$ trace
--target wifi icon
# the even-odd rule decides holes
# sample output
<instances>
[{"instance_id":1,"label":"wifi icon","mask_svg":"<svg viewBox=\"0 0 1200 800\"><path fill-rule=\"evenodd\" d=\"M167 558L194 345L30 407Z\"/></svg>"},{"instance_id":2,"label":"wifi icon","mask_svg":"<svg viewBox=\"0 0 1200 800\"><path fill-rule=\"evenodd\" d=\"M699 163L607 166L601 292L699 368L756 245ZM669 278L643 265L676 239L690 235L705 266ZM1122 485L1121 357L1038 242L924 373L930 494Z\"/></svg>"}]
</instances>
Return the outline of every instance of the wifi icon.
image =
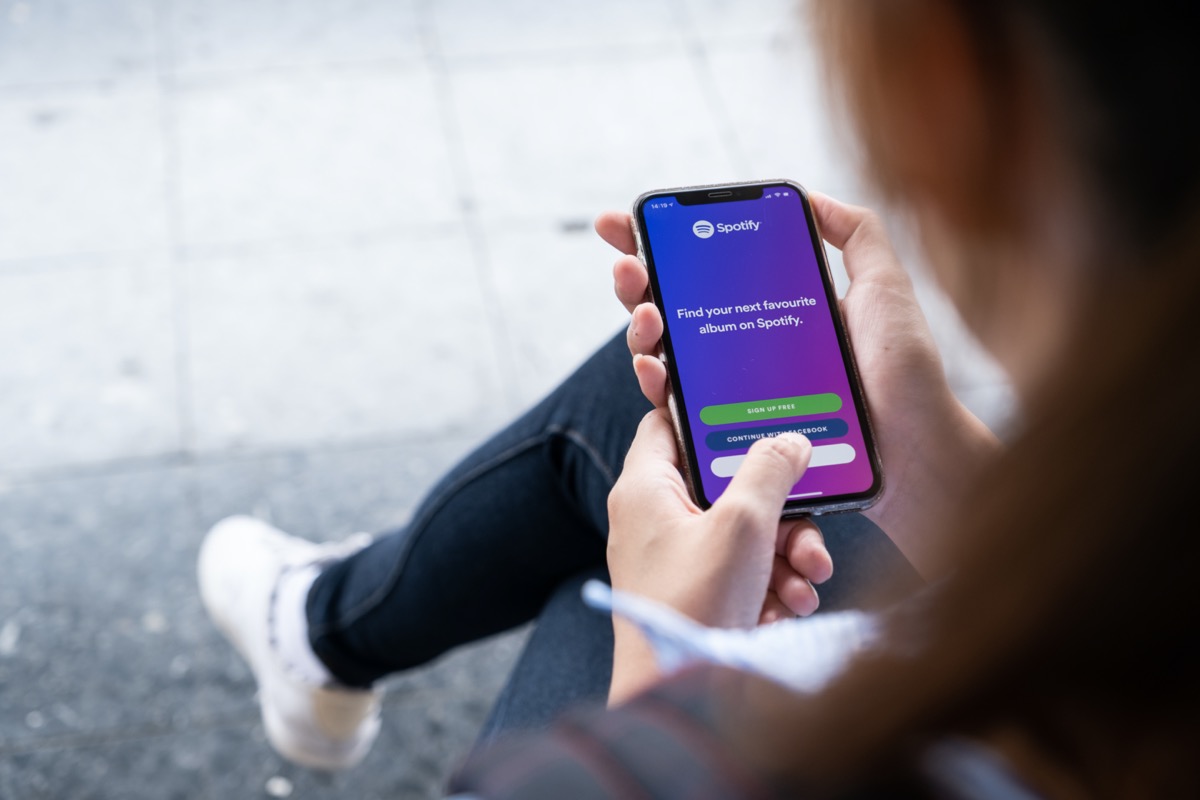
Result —
<instances>
[{"instance_id":1,"label":"wifi icon","mask_svg":"<svg viewBox=\"0 0 1200 800\"><path fill-rule=\"evenodd\" d=\"M695 223L694 224L692 229L694 234L701 239L706 239L712 237L714 234L714 227L712 223L706 220L700 220Z\"/></svg>"}]
</instances>

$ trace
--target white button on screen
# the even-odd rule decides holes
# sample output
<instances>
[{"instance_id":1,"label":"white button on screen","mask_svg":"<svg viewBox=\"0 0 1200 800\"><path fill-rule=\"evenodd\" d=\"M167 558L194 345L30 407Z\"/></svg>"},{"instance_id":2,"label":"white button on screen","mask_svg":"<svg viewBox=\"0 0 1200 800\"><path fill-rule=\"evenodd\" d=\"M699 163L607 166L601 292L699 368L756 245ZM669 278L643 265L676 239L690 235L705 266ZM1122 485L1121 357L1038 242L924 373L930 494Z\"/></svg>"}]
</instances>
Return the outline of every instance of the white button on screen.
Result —
<instances>
[{"instance_id":1,"label":"white button on screen","mask_svg":"<svg viewBox=\"0 0 1200 800\"><path fill-rule=\"evenodd\" d=\"M851 445L842 443L828 445L813 446L809 468L846 464L851 463L856 457L856 451ZM716 477L728 478L732 477L745 459L745 454L716 458L711 465L711 470Z\"/></svg>"}]
</instances>

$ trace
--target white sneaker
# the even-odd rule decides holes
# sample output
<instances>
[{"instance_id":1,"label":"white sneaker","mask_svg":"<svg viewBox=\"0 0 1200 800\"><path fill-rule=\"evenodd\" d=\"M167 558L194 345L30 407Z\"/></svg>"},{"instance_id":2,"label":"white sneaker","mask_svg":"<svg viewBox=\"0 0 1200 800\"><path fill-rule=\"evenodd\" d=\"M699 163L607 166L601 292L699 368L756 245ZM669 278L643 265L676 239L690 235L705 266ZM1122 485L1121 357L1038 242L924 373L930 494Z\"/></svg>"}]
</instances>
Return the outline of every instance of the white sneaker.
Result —
<instances>
[{"instance_id":1,"label":"white sneaker","mask_svg":"<svg viewBox=\"0 0 1200 800\"><path fill-rule=\"evenodd\" d=\"M379 732L382 689L367 690L316 684L291 669L278 652L272 627L273 601L280 578L289 571L344 558L371 542L365 534L340 543L318 544L288 535L259 520L244 516L232 516L217 523L206 536L198 558L198 577L202 600L211 619L248 663L256 679L263 722L269 742L280 755L300 765L327 770L337 770L354 766L364 758Z\"/></svg>"}]
</instances>

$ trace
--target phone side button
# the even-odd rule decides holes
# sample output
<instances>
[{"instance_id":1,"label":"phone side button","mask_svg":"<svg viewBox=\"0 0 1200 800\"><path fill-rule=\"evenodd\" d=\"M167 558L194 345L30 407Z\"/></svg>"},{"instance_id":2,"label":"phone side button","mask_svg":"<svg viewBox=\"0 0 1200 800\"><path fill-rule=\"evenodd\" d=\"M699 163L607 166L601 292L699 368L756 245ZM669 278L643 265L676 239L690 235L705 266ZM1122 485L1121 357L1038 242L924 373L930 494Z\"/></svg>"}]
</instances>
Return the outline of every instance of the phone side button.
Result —
<instances>
[{"instance_id":1,"label":"phone side button","mask_svg":"<svg viewBox=\"0 0 1200 800\"><path fill-rule=\"evenodd\" d=\"M845 443L813 446L809 468L838 465L851 463L855 459L857 454L853 446ZM720 457L712 461L710 469L716 477L732 478L745 459L745 454Z\"/></svg>"}]
</instances>

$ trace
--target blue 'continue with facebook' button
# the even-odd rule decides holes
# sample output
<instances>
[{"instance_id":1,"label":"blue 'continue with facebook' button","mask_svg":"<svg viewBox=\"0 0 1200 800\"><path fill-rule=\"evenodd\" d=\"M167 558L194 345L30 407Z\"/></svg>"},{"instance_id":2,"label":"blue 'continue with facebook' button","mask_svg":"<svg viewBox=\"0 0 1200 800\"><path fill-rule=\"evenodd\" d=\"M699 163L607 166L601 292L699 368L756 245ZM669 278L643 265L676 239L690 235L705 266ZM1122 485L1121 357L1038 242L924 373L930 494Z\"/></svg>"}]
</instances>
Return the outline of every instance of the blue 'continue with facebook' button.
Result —
<instances>
[{"instance_id":1,"label":"blue 'continue with facebook' button","mask_svg":"<svg viewBox=\"0 0 1200 800\"><path fill-rule=\"evenodd\" d=\"M812 440L844 437L848 432L848 424L842 419L836 418L821 420L813 420L776 425L719 431L708 434L705 441L711 450L724 450L747 449L758 439L773 437L786 432L799 433Z\"/></svg>"}]
</instances>

